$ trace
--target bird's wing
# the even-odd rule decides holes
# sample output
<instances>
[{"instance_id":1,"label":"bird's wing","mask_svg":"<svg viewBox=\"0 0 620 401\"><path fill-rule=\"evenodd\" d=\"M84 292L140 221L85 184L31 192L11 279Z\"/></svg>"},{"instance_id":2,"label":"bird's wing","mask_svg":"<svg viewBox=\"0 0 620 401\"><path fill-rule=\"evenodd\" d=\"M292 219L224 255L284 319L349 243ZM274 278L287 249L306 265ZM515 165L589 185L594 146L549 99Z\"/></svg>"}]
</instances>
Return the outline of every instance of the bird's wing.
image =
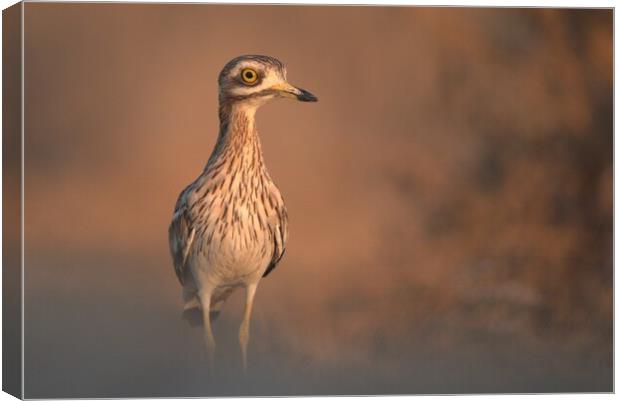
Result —
<instances>
[{"instance_id":1,"label":"bird's wing","mask_svg":"<svg viewBox=\"0 0 620 401\"><path fill-rule=\"evenodd\" d=\"M176 275L183 286L186 278L190 272L186 262L193 243L196 229L192 227L191 220L187 214L187 207L179 201L175 210L172 221L169 228L169 243L174 266Z\"/></svg>"},{"instance_id":2,"label":"bird's wing","mask_svg":"<svg viewBox=\"0 0 620 401\"><path fill-rule=\"evenodd\" d=\"M269 265L263 275L264 278L275 268L282 258L286 249L286 243L288 236L288 216L282 199L278 191L279 202L277 202L275 223L270 228L271 234L273 239L274 245L273 255Z\"/></svg>"}]
</instances>

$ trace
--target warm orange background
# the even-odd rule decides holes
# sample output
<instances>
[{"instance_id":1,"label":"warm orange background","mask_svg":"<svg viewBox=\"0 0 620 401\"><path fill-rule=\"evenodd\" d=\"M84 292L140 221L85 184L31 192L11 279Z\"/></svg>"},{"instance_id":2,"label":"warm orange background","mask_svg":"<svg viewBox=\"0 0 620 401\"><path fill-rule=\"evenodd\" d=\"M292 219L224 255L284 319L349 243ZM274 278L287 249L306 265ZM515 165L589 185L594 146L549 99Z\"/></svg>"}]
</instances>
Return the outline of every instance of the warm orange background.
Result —
<instances>
[{"instance_id":1,"label":"warm orange background","mask_svg":"<svg viewBox=\"0 0 620 401\"><path fill-rule=\"evenodd\" d=\"M376 7L323 7L26 3L25 12L25 73L26 397L192 396L224 394L328 394L456 392L612 391L612 10L480 9ZM277 101L258 112L258 120L266 161L288 204L291 234L284 262L259 287L252 329L249 377L239 382L239 356L236 342L241 296L234 297L215 326L219 347L217 374L207 373L201 333L180 319L180 290L168 255L167 228L178 192L199 174L210 153L217 134L217 73L230 58L249 53L273 55L286 63L290 81L318 95L318 104Z\"/></svg>"}]
</instances>

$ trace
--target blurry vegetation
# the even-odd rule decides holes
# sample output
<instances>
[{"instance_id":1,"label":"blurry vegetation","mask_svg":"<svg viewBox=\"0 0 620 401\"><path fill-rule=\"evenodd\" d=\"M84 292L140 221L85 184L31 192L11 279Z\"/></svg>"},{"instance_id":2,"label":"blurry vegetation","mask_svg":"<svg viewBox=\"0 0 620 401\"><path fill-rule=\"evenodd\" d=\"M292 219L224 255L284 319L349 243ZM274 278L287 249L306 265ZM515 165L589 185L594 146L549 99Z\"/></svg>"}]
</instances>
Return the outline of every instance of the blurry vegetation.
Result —
<instances>
[{"instance_id":1,"label":"blurry vegetation","mask_svg":"<svg viewBox=\"0 0 620 401\"><path fill-rule=\"evenodd\" d=\"M395 233L399 241L389 235L395 227L386 226L386 258L396 265L401 265L405 275L414 274L409 266L437 259L441 277L431 288L435 293L417 296L408 303L425 317L429 301L438 314L453 312L472 329L521 330L525 333L531 330L542 338L576 338L607 345L602 349L609 353L612 333L612 173L613 125L611 59L611 14L588 11L499 10L493 18L483 18L480 38L469 39L480 44L474 57L448 61L438 78L439 96L429 108L442 110L442 114L460 126L451 143L438 136L436 148L451 146L470 148L469 160L461 165L455 160L431 167L450 177L449 183L431 183L416 187L416 168L389 174L395 187L412 208L420 208L420 193L424 193L424 212L411 219L409 227ZM529 96L537 96L535 108L529 107ZM501 80L510 79L520 84L514 86ZM484 95L463 97L463 93ZM436 298L445 300L437 306Z\"/></svg>"}]
</instances>

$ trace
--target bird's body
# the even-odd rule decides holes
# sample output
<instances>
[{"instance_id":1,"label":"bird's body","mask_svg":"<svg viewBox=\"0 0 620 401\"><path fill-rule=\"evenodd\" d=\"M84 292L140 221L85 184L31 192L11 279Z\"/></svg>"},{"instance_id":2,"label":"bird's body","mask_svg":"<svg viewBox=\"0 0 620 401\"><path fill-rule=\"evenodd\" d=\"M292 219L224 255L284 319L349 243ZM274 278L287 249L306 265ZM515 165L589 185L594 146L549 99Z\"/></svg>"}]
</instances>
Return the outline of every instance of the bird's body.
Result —
<instances>
[{"instance_id":1,"label":"bird's body","mask_svg":"<svg viewBox=\"0 0 620 401\"><path fill-rule=\"evenodd\" d=\"M268 100L277 96L296 97L300 100L316 101L312 95L286 83L284 66L278 61L267 56L243 56L229 62L220 75L220 131L215 148L201 175L181 192L177 201L169 231L169 241L176 273L183 287L185 310L198 308L202 310L207 346L211 356L215 345L211 329L210 314L218 311L235 288L246 288L247 292L245 312L239 335L245 365L251 310L258 282L278 264L284 253L288 232L288 217L282 196L266 170L254 117L256 109Z\"/></svg>"},{"instance_id":2,"label":"bird's body","mask_svg":"<svg viewBox=\"0 0 620 401\"><path fill-rule=\"evenodd\" d=\"M177 272L185 287L185 296L188 307L195 305L194 300L198 290L196 281L207 282L213 286L212 298L219 299L232 288L245 287L257 283L270 266L275 266L284 252L287 234L287 215L283 199L278 189L271 179L264 164L258 135L250 120L234 112L228 131L221 136L215 150L202 174L181 193L176 206L172 224L175 237L171 240L174 254L182 254L178 248L181 244L191 245L186 256L186 262L190 268ZM183 238L178 238L175 233L182 233Z\"/></svg>"}]
</instances>

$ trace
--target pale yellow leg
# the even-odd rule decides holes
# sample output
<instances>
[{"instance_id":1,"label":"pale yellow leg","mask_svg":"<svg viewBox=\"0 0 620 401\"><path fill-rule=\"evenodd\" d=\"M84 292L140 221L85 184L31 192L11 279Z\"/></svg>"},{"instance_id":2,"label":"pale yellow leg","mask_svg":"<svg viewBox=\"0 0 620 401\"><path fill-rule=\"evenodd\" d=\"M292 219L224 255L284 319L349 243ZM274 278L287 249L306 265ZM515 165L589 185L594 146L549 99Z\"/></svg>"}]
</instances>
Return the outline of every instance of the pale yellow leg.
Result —
<instances>
[{"instance_id":1,"label":"pale yellow leg","mask_svg":"<svg viewBox=\"0 0 620 401\"><path fill-rule=\"evenodd\" d=\"M209 291L203 291L200 295L201 304L203 316L204 330L204 336L207 349L207 353L209 362L209 366L212 370L214 366L214 360L216 344L212 331L210 316L211 292Z\"/></svg>"},{"instance_id":2,"label":"pale yellow leg","mask_svg":"<svg viewBox=\"0 0 620 401\"><path fill-rule=\"evenodd\" d=\"M249 339L249 331L250 321L252 310L253 302L257 287L257 284L250 284L246 289L246 301L243 318L240 328L239 335L239 339L241 348L242 360L243 371L246 372L247 370L247 347Z\"/></svg>"}]
</instances>

